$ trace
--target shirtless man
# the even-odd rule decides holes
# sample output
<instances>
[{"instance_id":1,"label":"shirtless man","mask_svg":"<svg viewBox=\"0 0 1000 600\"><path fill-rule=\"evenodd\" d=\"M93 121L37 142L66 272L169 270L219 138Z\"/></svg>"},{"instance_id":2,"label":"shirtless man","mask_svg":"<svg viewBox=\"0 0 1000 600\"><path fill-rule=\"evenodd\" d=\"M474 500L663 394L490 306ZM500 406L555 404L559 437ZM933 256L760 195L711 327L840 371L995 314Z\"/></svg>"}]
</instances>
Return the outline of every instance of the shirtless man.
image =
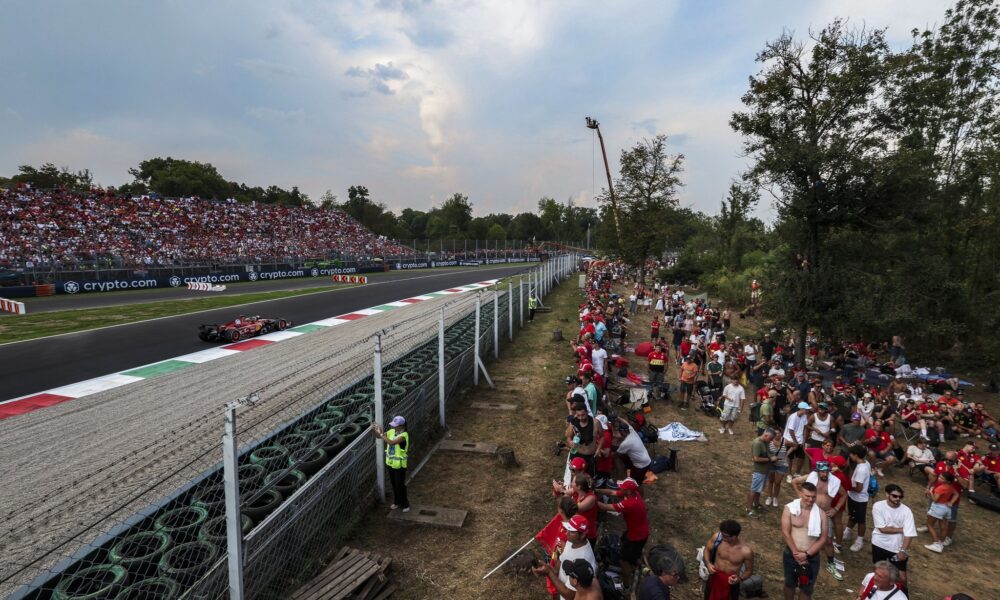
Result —
<instances>
[{"instance_id":1,"label":"shirtless man","mask_svg":"<svg viewBox=\"0 0 1000 600\"><path fill-rule=\"evenodd\" d=\"M738 600L740 593L740 583L753 575L753 550L739 539L741 528L740 524L733 520L721 521L718 532L710 537L704 548L704 561L708 568L710 576L704 587L704 600Z\"/></svg>"},{"instance_id":2,"label":"shirtless man","mask_svg":"<svg viewBox=\"0 0 1000 600\"><path fill-rule=\"evenodd\" d=\"M819 552L824 546L829 533L827 519L823 518L822 512L815 504L817 492L813 484L806 482L799 485L799 499L789 503L784 507L781 519L782 536L786 546L783 556L784 576L784 600L794 600L797 588L799 591L798 600L811 600L814 586L819 570ZM810 521L814 523L810 529Z\"/></svg>"},{"instance_id":3,"label":"shirtless man","mask_svg":"<svg viewBox=\"0 0 1000 600\"><path fill-rule=\"evenodd\" d=\"M827 559L827 570L837 581L842 581L843 577L835 567L835 554L833 544L833 518L846 502L846 493L840 494L841 483L839 479L831 476L831 467L828 461L817 461L815 471L807 475L798 477L792 480L792 486L796 493L801 495L801 485L808 482L815 486L816 490L815 504L822 510L827 519L828 531L827 539L824 549Z\"/></svg>"}]
</instances>

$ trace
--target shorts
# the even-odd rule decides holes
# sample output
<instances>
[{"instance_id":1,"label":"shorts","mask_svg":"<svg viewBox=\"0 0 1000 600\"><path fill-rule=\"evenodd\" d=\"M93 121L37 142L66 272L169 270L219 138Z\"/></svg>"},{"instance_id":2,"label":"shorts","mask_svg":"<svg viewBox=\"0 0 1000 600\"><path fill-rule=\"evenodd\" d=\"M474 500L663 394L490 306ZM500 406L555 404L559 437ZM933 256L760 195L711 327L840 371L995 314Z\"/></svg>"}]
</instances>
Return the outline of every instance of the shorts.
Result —
<instances>
[{"instance_id":1,"label":"shorts","mask_svg":"<svg viewBox=\"0 0 1000 600\"><path fill-rule=\"evenodd\" d=\"M873 564L885 559L896 566L900 571L905 573L907 570L908 558L899 561L896 557L897 553L882 548L872 544L872 560Z\"/></svg>"},{"instance_id":2,"label":"shorts","mask_svg":"<svg viewBox=\"0 0 1000 600\"><path fill-rule=\"evenodd\" d=\"M720 418L721 421L734 422L738 419L739 411L738 407L725 407L722 412Z\"/></svg>"},{"instance_id":3,"label":"shorts","mask_svg":"<svg viewBox=\"0 0 1000 600\"><path fill-rule=\"evenodd\" d=\"M809 559L805 567L805 575L809 576L806 584L800 584L797 569L800 565L796 562L790 550L786 547L783 554L784 580L784 584L786 588L799 588L807 595L812 596L814 585L820 569L820 558L818 554Z\"/></svg>"},{"instance_id":4,"label":"shorts","mask_svg":"<svg viewBox=\"0 0 1000 600\"><path fill-rule=\"evenodd\" d=\"M649 375L649 381L651 385L656 386L662 386L664 379L664 371L656 371L650 370Z\"/></svg>"},{"instance_id":5,"label":"shorts","mask_svg":"<svg viewBox=\"0 0 1000 600\"><path fill-rule=\"evenodd\" d=\"M763 492L764 488L766 482L768 477L768 473L753 472L750 487L750 491L755 493L759 493Z\"/></svg>"},{"instance_id":6,"label":"shorts","mask_svg":"<svg viewBox=\"0 0 1000 600\"><path fill-rule=\"evenodd\" d=\"M893 450L889 449L883 452L873 451L874 456L879 460L885 460L889 456L894 455Z\"/></svg>"},{"instance_id":7,"label":"shorts","mask_svg":"<svg viewBox=\"0 0 1000 600\"><path fill-rule=\"evenodd\" d=\"M790 459L805 458L806 456L805 452L802 446L797 446L794 450L787 453L787 457Z\"/></svg>"},{"instance_id":8,"label":"shorts","mask_svg":"<svg viewBox=\"0 0 1000 600\"><path fill-rule=\"evenodd\" d=\"M648 539L644 539L637 541L623 539L621 545L621 560L633 565L633 566L637 566L642 558L642 551Z\"/></svg>"},{"instance_id":9,"label":"shorts","mask_svg":"<svg viewBox=\"0 0 1000 600\"><path fill-rule=\"evenodd\" d=\"M939 520L948 520L951 515L951 506L944 504L934 502L936 503L931 503L927 513L929 516Z\"/></svg>"},{"instance_id":10,"label":"shorts","mask_svg":"<svg viewBox=\"0 0 1000 600\"><path fill-rule=\"evenodd\" d=\"M855 523L865 523L868 504L867 502L858 502L848 497L847 506L847 513L851 521Z\"/></svg>"},{"instance_id":11,"label":"shorts","mask_svg":"<svg viewBox=\"0 0 1000 600\"><path fill-rule=\"evenodd\" d=\"M772 468L771 466L772 473L778 473L783 475L789 472L789 464L782 464L772 463Z\"/></svg>"},{"instance_id":12,"label":"shorts","mask_svg":"<svg viewBox=\"0 0 1000 600\"><path fill-rule=\"evenodd\" d=\"M692 392L694 387L694 383L683 382L683 380L680 384L680 392L683 394L688 393L688 394Z\"/></svg>"}]
</instances>

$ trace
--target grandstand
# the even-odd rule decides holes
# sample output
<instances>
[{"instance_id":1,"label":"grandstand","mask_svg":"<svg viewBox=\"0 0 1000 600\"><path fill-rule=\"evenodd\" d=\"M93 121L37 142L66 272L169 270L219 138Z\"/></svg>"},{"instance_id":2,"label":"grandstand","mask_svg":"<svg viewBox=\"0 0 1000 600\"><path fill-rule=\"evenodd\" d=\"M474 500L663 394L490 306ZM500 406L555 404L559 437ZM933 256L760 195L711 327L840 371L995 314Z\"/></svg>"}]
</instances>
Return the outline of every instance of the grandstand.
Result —
<instances>
[{"instance_id":1,"label":"grandstand","mask_svg":"<svg viewBox=\"0 0 1000 600\"><path fill-rule=\"evenodd\" d=\"M54 190L0 190L0 265L16 269L74 269L81 265L159 267L198 263L253 263L342 255L363 258L412 254L411 250L373 233L344 212L336 209L204 200L196 198L124 197L98 189L85 193Z\"/></svg>"}]
</instances>

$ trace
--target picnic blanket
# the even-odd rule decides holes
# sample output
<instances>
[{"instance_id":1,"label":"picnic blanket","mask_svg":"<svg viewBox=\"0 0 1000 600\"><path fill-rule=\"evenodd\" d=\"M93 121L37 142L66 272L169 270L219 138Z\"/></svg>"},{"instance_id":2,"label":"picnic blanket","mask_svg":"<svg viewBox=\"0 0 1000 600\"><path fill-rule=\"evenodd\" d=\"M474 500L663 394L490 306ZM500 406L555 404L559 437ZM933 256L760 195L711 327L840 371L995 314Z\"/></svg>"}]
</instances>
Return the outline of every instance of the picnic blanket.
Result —
<instances>
[{"instance_id":1,"label":"picnic blanket","mask_svg":"<svg viewBox=\"0 0 1000 600\"><path fill-rule=\"evenodd\" d=\"M679 422L673 422L658 429L658 439L665 441L707 441L705 435L701 432L691 430Z\"/></svg>"}]
</instances>

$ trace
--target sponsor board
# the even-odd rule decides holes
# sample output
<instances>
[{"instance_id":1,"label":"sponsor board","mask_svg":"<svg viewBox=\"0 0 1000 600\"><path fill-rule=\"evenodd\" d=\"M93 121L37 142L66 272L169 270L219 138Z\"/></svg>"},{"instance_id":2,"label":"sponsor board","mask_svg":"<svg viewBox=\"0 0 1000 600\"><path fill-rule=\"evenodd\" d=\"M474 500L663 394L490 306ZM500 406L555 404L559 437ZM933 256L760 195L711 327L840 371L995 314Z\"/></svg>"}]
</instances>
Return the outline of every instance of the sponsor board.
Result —
<instances>
[{"instance_id":1,"label":"sponsor board","mask_svg":"<svg viewBox=\"0 0 1000 600\"><path fill-rule=\"evenodd\" d=\"M431 268L431 263L425 261L423 262L401 263L395 263L395 268L398 270L416 269L423 268Z\"/></svg>"},{"instance_id":2,"label":"sponsor board","mask_svg":"<svg viewBox=\"0 0 1000 600\"><path fill-rule=\"evenodd\" d=\"M458 266L480 266L482 263L482 261L474 260L458 260Z\"/></svg>"},{"instance_id":3,"label":"sponsor board","mask_svg":"<svg viewBox=\"0 0 1000 600\"><path fill-rule=\"evenodd\" d=\"M431 261L431 267L446 267L457 266L460 262L456 260L450 260L448 261Z\"/></svg>"}]
</instances>

